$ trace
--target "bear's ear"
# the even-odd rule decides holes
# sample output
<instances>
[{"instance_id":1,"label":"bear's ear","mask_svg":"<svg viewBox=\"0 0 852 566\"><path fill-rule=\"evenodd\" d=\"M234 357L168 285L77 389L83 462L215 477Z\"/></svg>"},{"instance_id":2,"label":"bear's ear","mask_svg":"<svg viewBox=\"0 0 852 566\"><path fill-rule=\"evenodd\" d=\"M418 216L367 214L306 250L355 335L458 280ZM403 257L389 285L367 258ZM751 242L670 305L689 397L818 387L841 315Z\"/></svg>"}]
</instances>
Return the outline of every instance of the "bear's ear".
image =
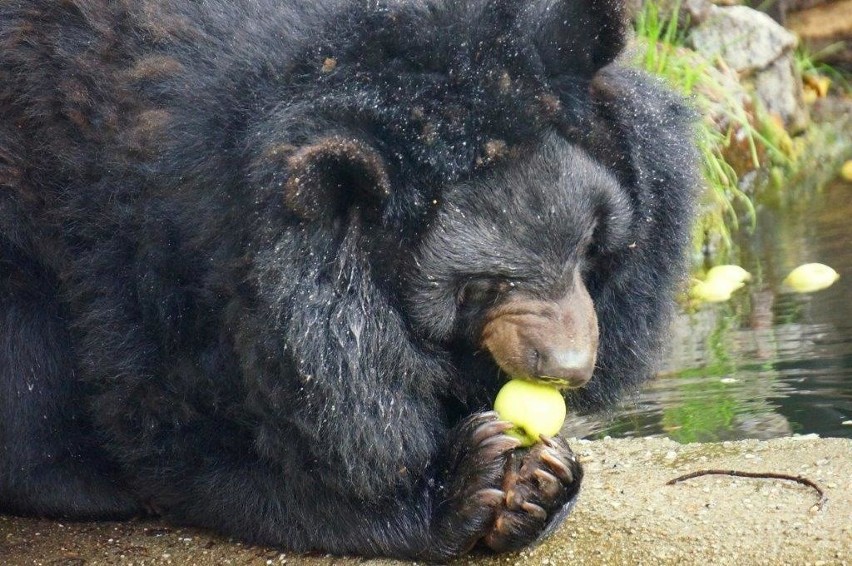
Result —
<instances>
[{"instance_id":1,"label":"bear's ear","mask_svg":"<svg viewBox=\"0 0 852 566\"><path fill-rule=\"evenodd\" d=\"M315 219L327 215L337 215L352 207L360 207L366 211L377 209L390 194L390 181L383 161L377 153L365 144L356 140L335 136L320 139L316 142L295 150L288 158L288 179L284 187L284 199L288 208L302 218Z\"/></svg>"},{"instance_id":2,"label":"bear's ear","mask_svg":"<svg viewBox=\"0 0 852 566\"><path fill-rule=\"evenodd\" d=\"M571 75L581 77L591 77L600 69L612 62L624 47L627 22L623 0L542 0L532 6L532 17L533 41L549 76Z\"/></svg>"}]
</instances>

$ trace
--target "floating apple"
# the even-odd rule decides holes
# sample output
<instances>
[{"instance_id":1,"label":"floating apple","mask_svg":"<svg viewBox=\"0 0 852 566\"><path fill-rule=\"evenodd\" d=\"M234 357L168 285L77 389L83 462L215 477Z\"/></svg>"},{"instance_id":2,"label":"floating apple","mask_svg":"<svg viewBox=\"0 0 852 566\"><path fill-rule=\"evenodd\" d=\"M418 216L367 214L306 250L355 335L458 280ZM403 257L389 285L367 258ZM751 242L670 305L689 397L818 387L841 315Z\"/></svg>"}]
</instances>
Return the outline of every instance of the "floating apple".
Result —
<instances>
[{"instance_id":1,"label":"floating apple","mask_svg":"<svg viewBox=\"0 0 852 566\"><path fill-rule=\"evenodd\" d=\"M744 282L727 280L719 278L696 282L690 290L690 295L694 298L704 302L723 302L730 299L733 292L744 286Z\"/></svg>"},{"instance_id":2,"label":"floating apple","mask_svg":"<svg viewBox=\"0 0 852 566\"><path fill-rule=\"evenodd\" d=\"M826 265L819 263L808 263L800 266L796 268L784 279L783 284L794 291L801 293L808 293L818 291L827 288L837 281L840 277L838 273L832 268Z\"/></svg>"},{"instance_id":3,"label":"floating apple","mask_svg":"<svg viewBox=\"0 0 852 566\"><path fill-rule=\"evenodd\" d=\"M841 169L841 176L845 181L852 182L852 160L847 160L843 165Z\"/></svg>"},{"instance_id":4,"label":"floating apple","mask_svg":"<svg viewBox=\"0 0 852 566\"><path fill-rule=\"evenodd\" d=\"M695 299L705 302L723 302L730 299L733 292L743 287L745 283L751 279L751 274L742 267L735 265L719 265L711 268L707 273L705 280L695 282L689 293Z\"/></svg>"},{"instance_id":5,"label":"floating apple","mask_svg":"<svg viewBox=\"0 0 852 566\"><path fill-rule=\"evenodd\" d=\"M721 280L733 282L745 282L751 280L752 276L749 272L740 266L731 264L724 265L717 265L708 270L706 280Z\"/></svg>"}]
</instances>

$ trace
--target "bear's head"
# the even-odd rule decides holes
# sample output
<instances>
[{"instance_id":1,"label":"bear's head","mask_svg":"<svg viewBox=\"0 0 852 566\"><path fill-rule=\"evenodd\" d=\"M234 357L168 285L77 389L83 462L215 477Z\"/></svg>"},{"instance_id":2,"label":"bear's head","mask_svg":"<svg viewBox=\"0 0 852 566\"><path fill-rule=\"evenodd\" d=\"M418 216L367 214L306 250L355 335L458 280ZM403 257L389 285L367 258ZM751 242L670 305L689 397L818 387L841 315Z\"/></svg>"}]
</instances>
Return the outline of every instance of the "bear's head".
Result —
<instances>
[{"instance_id":1,"label":"bear's head","mask_svg":"<svg viewBox=\"0 0 852 566\"><path fill-rule=\"evenodd\" d=\"M472 0L464 2L371 3L372 9L334 13L304 51L286 63L286 83L268 87L266 119L252 133L252 182L264 190L257 273L263 303L272 306L271 324L306 338L286 345L300 375L316 375L331 349L350 347L359 360L346 364L345 372L368 366L371 348L398 353L399 375L449 374L472 389L458 394L479 403L501 385L501 374L550 381L567 390L578 406L604 403L647 370L644 351L656 341L656 320L640 329L645 313L619 308L619 296L635 282L641 293L668 293L686 230L681 225L660 235L672 241L672 271L649 272L651 266L638 267L652 231L656 197L644 181L632 133L618 113L637 113L643 94L629 92L604 70L623 48L625 27L621 1L563 0ZM323 332L334 336L334 345L317 345L310 326L326 320ZM627 111L619 108L621 96L634 98ZM636 352L625 353L632 343L629 333L637 334ZM663 103L680 112L676 102L666 99ZM293 263L303 266L294 271L281 266Z\"/></svg>"},{"instance_id":2,"label":"bear's head","mask_svg":"<svg viewBox=\"0 0 852 566\"><path fill-rule=\"evenodd\" d=\"M561 387L580 388L591 379L596 360L599 332L593 297L589 294L609 275L618 255L628 249L633 211L628 195L613 175L585 152L556 133L544 138L531 154L513 160L476 179L451 185L442 196L443 204L417 249L408 301L419 329L432 339L447 344L459 341L463 348L487 352L507 375L551 382Z\"/></svg>"}]
</instances>

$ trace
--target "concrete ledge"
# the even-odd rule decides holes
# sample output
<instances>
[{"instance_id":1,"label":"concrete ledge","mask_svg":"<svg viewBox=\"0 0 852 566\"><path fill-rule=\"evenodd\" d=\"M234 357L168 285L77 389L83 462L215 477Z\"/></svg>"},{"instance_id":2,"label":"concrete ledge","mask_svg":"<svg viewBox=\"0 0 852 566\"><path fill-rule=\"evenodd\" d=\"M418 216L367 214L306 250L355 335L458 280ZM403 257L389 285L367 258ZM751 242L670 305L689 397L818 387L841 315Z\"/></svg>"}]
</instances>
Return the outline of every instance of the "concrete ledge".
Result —
<instances>
[{"instance_id":1,"label":"concrete ledge","mask_svg":"<svg viewBox=\"0 0 852 566\"><path fill-rule=\"evenodd\" d=\"M852 440L796 437L762 442L752 441L681 445L666 439L607 440L573 445L586 466L585 490L575 512L555 536L537 549L521 554L520 564L710 564L715 565L848 564L852 554ZM702 469L722 469L802 475L822 486L829 500L822 510L813 509L819 498L814 489L791 481L707 476L668 486L666 482L683 474Z\"/></svg>"},{"instance_id":2,"label":"concrete ledge","mask_svg":"<svg viewBox=\"0 0 852 566\"><path fill-rule=\"evenodd\" d=\"M517 554L494 557L469 557L457 563L468 565L654 564L773 565L785 564L844 565L852 561L852 440L806 437L771 440L682 445L663 439L635 439L572 442L586 466L586 481L579 505L563 527L540 547ZM385 560L348 560L332 557L303 557L229 542L206 533L148 522L70 524L0 516L0 563L11 566L37 564L72 566L104 564L218 564L282 564L312 566L336 564L396 565L402 563ZM821 511L813 508L819 497L812 488L790 481L712 476L697 478L672 486L665 482L687 472L713 468L801 475L823 486L830 501Z\"/></svg>"}]
</instances>

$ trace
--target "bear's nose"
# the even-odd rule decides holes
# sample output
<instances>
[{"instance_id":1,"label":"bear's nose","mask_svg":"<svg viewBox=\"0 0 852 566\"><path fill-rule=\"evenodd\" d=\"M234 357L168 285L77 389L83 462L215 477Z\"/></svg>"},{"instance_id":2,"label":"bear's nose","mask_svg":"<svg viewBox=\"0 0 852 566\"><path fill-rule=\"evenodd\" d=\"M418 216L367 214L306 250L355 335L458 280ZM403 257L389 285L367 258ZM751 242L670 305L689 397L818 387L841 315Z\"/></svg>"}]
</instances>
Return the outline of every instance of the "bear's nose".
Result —
<instances>
[{"instance_id":1,"label":"bear's nose","mask_svg":"<svg viewBox=\"0 0 852 566\"><path fill-rule=\"evenodd\" d=\"M558 388L578 388L588 383L592 377L596 360L599 337L597 318L593 302L578 270L575 270L573 284L563 297L556 301L547 301L517 294L489 311L489 318L482 331L481 343L489 351L500 368L510 376L519 376L551 383Z\"/></svg>"},{"instance_id":2,"label":"bear's nose","mask_svg":"<svg viewBox=\"0 0 852 566\"><path fill-rule=\"evenodd\" d=\"M561 382L571 388L578 388L584 386L592 377L594 367L594 356L590 351L582 349L536 349L535 375L542 380Z\"/></svg>"}]
</instances>

